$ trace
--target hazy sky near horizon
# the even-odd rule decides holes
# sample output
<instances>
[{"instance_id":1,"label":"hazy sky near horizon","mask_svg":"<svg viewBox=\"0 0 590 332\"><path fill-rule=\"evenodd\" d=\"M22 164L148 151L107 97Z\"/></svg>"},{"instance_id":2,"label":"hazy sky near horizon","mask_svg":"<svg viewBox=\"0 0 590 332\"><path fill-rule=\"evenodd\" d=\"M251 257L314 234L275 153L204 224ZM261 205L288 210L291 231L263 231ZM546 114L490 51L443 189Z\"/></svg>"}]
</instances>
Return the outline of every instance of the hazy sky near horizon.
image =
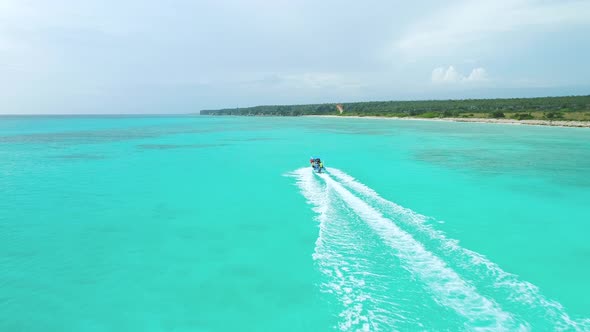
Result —
<instances>
[{"instance_id":1,"label":"hazy sky near horizon","mask_svg":"<svg viewBox=\"0 0 590 332\"><path fill-rule=\"evenodd\" d=\"M216 108L258 105L376 100L499 97L590 94L590 0L401 1L373 0L349 2L329 0L267 1L109 0L66 1L62 0L0 0L0 114L51 113L184 113Z\"/></svg>"}]
</instances>

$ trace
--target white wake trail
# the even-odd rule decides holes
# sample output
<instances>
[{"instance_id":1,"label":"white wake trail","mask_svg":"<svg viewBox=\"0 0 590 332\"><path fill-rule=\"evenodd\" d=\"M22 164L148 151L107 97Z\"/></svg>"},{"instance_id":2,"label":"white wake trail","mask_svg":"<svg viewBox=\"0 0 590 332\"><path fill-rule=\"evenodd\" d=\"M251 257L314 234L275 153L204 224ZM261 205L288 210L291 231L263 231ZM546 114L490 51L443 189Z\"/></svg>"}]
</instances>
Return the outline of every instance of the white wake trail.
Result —
<instances>
[{"instance_id":1,"label":"white wake trail","mask_svg":"<svg viewBox=\"0 0 590 332\"><path fill-rule=\"evenodd\" d=\"M540 308L544 311L544 315L551 319L557 330L569 330L586 331L590 330L590 320L574 321L565 311L562 305L558 302L546 299L540 292L537 286L521 280L515 275L502 270L499 266L478 253L467 249L460 246L457 240L448 239L442 231L435 229L425 221L429 218L381 197L377 192L358 181L353 177L340 170L329 168L329 173L333 176L343 185L358 193L364 200L376 205L379 210L389 215L395 216L395 221L406 223L429 238L438 241L442 250L448 254L459 255L465 259L459 260L464 268L476 273L478 268L484 269L480 274L481 279L491 278L494 289L501 289L509 294L507 300L517 304Z\"/></svg>"},{"instance_id":2,"label":"white wake trail","mask_svg":"<svg viewBox=\"0 0 590 332\"><path fill-rule=\"evenodd\" d=\"M383 242L393 249L404 265L413 275L427 285L432 292L432 296L441 304L452 309L467 319L467 327L471 329L492 329L496 330L525 328L527 327L517 325L512 316L500 308L497 303L479 294L475 288L466 282L453 270L446 265L442 260L425 249L423 245L401 229L391 220L385 217L378 211L353 194L328 174L320 174L330 188L334 190L350 208L380 236Z\"/></svg>"},{"instance_id":3,"label":"white wake trail","mask_svg":"<svg viewBox=\"0 0 590 332\"><path fill-rule=\"evenodd\" d=\"M322 274L326 276L328 280L321 285L323 291L335 295L344 308L339 314L341 320L337 328L343 331L379 331L379 322L384 322L391 328L395 325L395 321L386 317L375 317L381 314L373 311L370 307L377 307L366 288L366 283L362 273L353 273L353 270L365 271L364 263L353 251L354 242L350 239L351 235L344 229L346 225L339 219L327 187L320 182L308 168L297 170L289 174L297 179L297 184L303 195L313 207L313 211L318 214L316 218L319 223L319 234L313 256Z\"/></svg>"}]
</instances>

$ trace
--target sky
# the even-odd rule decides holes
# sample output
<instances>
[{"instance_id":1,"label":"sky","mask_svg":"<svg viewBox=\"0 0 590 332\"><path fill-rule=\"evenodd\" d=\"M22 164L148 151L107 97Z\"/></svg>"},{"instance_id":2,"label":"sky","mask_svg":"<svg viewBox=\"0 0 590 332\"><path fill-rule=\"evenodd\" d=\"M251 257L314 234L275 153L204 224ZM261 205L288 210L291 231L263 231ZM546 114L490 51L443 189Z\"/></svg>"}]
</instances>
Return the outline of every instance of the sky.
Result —
<instances>
[{"instance_id":1,"label":"sky","mask_svg":"<svg viewBox=\"0 0 590 332\"><path fill-rule=\"evenodd\" d=\"M205 109L244 107L257 105L323 103L381 100L409 100L584 95L590 95L590 0L401 1L393 0L340 1L330 0L251 0L200 1L104 0L0 0L0 114L145 113L190 113Z\"/></svg>"}]
</instances>

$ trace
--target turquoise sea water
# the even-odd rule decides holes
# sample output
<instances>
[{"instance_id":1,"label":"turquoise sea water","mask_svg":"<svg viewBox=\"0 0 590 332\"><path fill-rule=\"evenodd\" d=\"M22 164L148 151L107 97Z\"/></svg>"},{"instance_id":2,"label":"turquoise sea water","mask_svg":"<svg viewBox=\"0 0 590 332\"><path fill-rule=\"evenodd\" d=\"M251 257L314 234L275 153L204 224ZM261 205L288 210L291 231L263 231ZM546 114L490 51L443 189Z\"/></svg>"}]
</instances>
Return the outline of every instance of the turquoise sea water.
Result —
<instances>
[{"instance_id":1,"label":"turquoise sea water","mask_svg":"<svg viewBox=\"0 0 590 332\"><path fill-rule=\"evenodd\" d=\"M0 331L342 331L443 330L590 330L590 129L390 120L302 118L159 117L1 117L0 122ZM328 168L327 174L313 174L307 164L310 155L320 155Z\"/></svg>"}]
</instances>

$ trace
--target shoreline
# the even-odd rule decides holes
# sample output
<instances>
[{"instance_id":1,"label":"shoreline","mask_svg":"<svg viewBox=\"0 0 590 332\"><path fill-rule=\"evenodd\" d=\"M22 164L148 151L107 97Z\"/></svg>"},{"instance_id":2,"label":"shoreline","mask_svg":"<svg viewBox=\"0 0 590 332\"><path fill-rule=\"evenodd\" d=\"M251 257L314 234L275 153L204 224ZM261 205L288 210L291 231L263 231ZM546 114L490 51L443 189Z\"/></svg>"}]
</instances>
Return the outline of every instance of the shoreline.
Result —
<instances>
[{"instance_id":1,"label":"shoreline","mask_svg":"<svg viewBox=\"0 0 590 332\"><path fill-rule=\"evenodd\" d=\"M506 119L484 118L428 118L406 117L394 117L372 116L352 116L324 115L302 115L305 117L337 118L377 119L394 120L419 121L432 121L455 122L487 123L496 124L522 125L539 126L547 126L575 128L590 128L590 121L569 121L559 120L555 121L545 120L524 120Z\"/></svg>"}]
</instances>

